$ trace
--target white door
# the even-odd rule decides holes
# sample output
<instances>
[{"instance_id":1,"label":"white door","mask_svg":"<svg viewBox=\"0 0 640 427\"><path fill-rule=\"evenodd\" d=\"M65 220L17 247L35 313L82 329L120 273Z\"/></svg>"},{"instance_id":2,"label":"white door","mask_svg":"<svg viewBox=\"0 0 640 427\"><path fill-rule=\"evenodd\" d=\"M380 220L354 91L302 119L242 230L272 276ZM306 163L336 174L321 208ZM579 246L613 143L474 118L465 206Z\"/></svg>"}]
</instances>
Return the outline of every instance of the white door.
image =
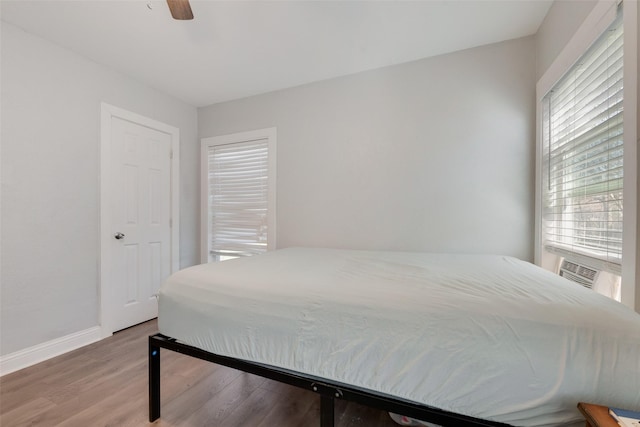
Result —
<instances>
[{"instance_id":1,"label":"white door","mask_svg":"<svg viewBox=\"0 0 640 427\"><path fill-rule=\"evenodd\" d=\"M172 142L170 134L117 117L111 117L110 160L111 181L109 187L111 244L110 248L109 283L110 311L109 315L111 331L116 331L145 321L157 316L157 300L155 296L162 282L167 278L171 271L171 159Z\"/></svg>"}]
</instances>

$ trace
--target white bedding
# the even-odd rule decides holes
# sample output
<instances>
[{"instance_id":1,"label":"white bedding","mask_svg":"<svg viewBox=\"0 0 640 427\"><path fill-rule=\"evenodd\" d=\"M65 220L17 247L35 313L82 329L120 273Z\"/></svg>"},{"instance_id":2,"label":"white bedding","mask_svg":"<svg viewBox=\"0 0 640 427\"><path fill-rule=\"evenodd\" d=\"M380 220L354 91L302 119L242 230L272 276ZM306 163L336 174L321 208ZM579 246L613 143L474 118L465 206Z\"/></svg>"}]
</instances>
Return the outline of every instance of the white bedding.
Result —
<instances>
[{"instance_id":1,"label":"white bedding","mask_svg":"<svg viewBox=\"0 0 640 427\"><path fill-rule=\"evenodd\" d=\"M471 416L521 426L584 425L575 405L580 401L640 410L640 315L625 306L528 263L510 257L473 255L452 255L294 248L270 252L259 256L195 266L173 274L161 289L159 300L159 332L206 351L262 363L325 378Z\"/></svg>"}]
</instances>

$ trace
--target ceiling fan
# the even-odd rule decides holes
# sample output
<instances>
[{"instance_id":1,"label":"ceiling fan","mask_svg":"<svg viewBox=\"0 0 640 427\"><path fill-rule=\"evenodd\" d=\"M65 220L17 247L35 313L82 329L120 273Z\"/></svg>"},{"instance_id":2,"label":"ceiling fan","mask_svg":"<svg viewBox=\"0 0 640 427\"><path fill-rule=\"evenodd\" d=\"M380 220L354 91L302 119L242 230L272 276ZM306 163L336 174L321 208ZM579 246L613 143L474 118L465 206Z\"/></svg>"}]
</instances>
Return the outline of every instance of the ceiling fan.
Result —
<instances>
[{"instance_id":1,"label":"ceiling fan","mask_svg":"<svg viewBox=\"0 0 640 427\"><path fill-rule=\"evenodd\" d=\"M194 16L189 3L189 0L166 0L169 7L172 17L177 20L193 20Z\"/></svg>"}]
</instances>

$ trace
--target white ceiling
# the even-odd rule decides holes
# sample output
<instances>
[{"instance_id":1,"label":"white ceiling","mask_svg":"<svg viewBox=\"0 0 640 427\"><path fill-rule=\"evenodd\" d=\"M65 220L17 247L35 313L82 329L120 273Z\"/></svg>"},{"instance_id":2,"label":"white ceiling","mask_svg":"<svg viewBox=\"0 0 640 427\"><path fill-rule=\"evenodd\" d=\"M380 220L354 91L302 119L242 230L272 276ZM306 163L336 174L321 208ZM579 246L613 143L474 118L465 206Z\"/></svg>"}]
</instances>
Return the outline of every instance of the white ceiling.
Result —
<instances>
[{"instance_id":1,"label":"white ceiling","mask_svg":"<svg viewBox=\"0 0 640 427\"><path fill-rule=\"evenodd\" d=\"M338 1L218 1L190 0L195 17L193 21L172 20L165 0L82 0L68 1L1 0L1 16L3 20L72 50L97 62L104 64L195 106L203 106L357 72L410 61L454 51L534 34L551 5L552 0L508 0Z\"/></svg>"}]
</instances>

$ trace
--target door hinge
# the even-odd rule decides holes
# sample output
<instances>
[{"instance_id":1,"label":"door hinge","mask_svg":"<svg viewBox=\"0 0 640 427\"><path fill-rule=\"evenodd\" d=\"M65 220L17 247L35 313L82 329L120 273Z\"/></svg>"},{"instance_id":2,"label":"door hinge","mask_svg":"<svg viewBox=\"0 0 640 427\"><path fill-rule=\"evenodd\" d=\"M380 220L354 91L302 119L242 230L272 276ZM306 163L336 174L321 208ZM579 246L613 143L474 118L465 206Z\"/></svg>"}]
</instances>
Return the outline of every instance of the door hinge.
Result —
<instances>
[{"instance_id":1,"label":"door hinge","mask_svg":"<svg viewBox=\"0 0 640 427\"><path fill-rule=\"evenodd\" d=\"M169 227L172 228L173 226L173 222L171 217L169 220Z\"/></svg>"},{"instance_id":2,"label":"door hinge","mask_svg":"<svg viewBox=\"0 0 640 427\"><path fill-rule=\"evenodd\" d=\"M172 159L173 159L173 150L171 150L169 154L169 158Z\"/></svg>"}]
</instances>

